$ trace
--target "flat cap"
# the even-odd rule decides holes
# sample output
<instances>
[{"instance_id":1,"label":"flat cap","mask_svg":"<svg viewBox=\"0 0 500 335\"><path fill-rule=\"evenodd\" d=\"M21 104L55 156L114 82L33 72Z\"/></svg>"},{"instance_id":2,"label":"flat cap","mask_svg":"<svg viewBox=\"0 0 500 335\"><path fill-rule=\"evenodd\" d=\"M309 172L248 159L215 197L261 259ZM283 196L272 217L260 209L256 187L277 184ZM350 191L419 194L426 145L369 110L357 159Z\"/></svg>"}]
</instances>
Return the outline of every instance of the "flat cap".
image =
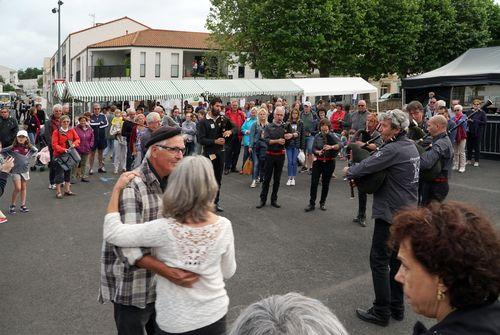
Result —
<instances>
[{"instance_id":1,"label":"flat cap","mask_svg":"<svg viewBox=\"0 0 500 335\"><path fill-rule=\"evenodd\" d=\"M163 126L156 130L151 134L151 138L147 141L146 146L145 144L146 149L156 143L170 138L181 134L181 128L177 127Z\"/></svg>"}]
</instances>

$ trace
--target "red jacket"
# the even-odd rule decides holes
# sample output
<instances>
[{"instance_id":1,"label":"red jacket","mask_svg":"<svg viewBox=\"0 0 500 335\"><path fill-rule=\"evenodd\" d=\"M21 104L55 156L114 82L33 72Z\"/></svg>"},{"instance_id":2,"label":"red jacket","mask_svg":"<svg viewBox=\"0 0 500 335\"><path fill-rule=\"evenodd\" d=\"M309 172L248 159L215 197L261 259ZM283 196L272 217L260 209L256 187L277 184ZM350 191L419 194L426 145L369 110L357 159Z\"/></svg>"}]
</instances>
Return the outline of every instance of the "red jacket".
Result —
<instances>
[{"instance_id":1,"label":"red jacket","mask_svg":"<svg viewBox=\"0 0 500 335\"><path fill-rule=\"evenodd\" d=\"M65 153L68 148L68 140L72 141L74 147L78 147L80 143L80 139L78 135L72 127L67 133L61 132L59 128L53 131L52 138L52 145L54 157L60 156Z\"/></svg>"},{"instance_id":2,"label":"red jacket","mask_svg":"<svg viewBox=\"0 0 500 335\"><path fill-rule=\"evenodd\" d=\"M343 123L339 122L342 120L342 122L345 118L345 111L343 110L338 110L332 114L330 118L331 126L332 124L332 129L334 132L338 132L342 131L343 127Z\"/></svg>"},{"instance_id":3,"label":"red jacket","mask_svg":"<svg viewBox=\"0 0 500 335\"><path fill-rule=\"evenodd\" d=\"M241 142L242 137L241 128L244 122L245 122L246 116L244 112L242 110L238 109L235 113L231 110L227 111L225 114L237 128L238 131L237 136L238 134L238 138Z\"/></svg>"}]
</instances>

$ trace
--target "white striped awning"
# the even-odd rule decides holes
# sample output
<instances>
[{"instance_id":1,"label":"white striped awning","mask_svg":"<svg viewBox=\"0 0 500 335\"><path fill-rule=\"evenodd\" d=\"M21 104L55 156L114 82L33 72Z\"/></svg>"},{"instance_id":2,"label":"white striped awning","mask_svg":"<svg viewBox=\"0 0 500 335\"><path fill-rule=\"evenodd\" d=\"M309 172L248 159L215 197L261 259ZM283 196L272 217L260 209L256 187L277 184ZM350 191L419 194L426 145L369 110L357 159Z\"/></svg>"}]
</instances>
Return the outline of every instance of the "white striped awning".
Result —
<instances>
[{"instance_id":1,"label":"white striped awning","mask_svg":"<svg viewBox=\"0 0 500 335\"><path fill-rule=\"evenodd\" d=\"M77 100L88 102L103 101L107 101L103 92L102 93L100 82L67 82L67 86L68 97Z\"/></svg>"},{"instance_id":2,"label":"white striped awning","mask_svg":"<svg viewBox=\"0 0 500 335\"><path fill-rule=\"evenodd\" d=\"M55 88L54 92L54 96L61 100L61 101L65 99L67 93L66 90L66 84L64 83L56 83L54 88Z\"/></svg>"},{"instance_id":3,"label":"white striped awning","mask_svg":"<svg viewBox=\"0 0 500 335\"><path fill-rule=\"evenodd\" d=\"M288 79L250 79L249 81L257 87L261 91L263 95L284 96L292 96L297 95L303 92L302 88L295 84L292 80Z\"/></svg>"},{"instance_id":4,"label":"white striped awning","mask_svg":"<svg viewBox=\"0 0 500 335\"><path fill-rule=\"evenodd\" d=\"M204 89L199 85L197 81L193 80L172 80L171 82L182 96L183 99L190 98L199 97L204 93Z\"/></svg>"},{"instance_id":5,"label":"white striped awning","mask_svg":"<svg viewBox=\"0 0 500 335\"><path fill-rule=\"evenodd\" d=\"M244 79L224 79L220 80L197 80L198 84L203 88L204 92L208 92L210 95L232 97L240 97L261 95L261 90L259 89L248 80Z\"/></svg>"},{"instance_id":6,"label":"white striped awning","mask_svg":"<svg viewBox=\"0 0 500 335\"><path fill-rule=\"evenodd\" d=\"M98 83L100 83L105 99L111 101L121 101L144 100L148 100L152 98L148 91L143 85L141 81L102 81Z\"/></svg>"},{"instance_id":7,"label":"white striped awning","mask_svg":"<svg viewBox=\"0 0 500 335\"><path fill-rule=\"evenodd\" d=\"M156 100L160 99L164 100L177 99L181 99L181 94L172 81L168 80L169 81L139 81L147 91L149 95L151 100Z\"/></svg>"}]
</instances>

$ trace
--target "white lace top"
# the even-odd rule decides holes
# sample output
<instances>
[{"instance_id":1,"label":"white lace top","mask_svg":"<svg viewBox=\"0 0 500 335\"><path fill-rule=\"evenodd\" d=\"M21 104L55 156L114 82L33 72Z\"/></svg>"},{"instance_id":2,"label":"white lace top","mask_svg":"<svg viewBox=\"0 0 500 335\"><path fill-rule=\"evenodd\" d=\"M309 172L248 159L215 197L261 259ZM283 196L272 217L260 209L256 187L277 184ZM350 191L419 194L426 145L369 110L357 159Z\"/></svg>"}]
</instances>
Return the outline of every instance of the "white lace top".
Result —
<instances>
[{"instance_id":1,"label":"white lace top","mask_svg":"<svg viewBox=\"0 0 500 335\"><path fill-rule=\"evenodd\" d=\"M216 223L200 227L192 227L182 224L171 218L163 218L141 224L122 224L119 213L108 213L105 218L103 236L107 242L122 247L153 247L153 253L155 257L169 266L194 272L201 275L199 280L190 288L185 288L174 284L160 276L156 276L157 280L156 291L157 295L155 307L157 324L164 332L179 333L197 329L211 324L220 319L227 313L229 302L223 279L228 279L235 273L236 267L234 248L234 240L231 222L227 219L220 216Z\"/></svg>"}]
</instances>

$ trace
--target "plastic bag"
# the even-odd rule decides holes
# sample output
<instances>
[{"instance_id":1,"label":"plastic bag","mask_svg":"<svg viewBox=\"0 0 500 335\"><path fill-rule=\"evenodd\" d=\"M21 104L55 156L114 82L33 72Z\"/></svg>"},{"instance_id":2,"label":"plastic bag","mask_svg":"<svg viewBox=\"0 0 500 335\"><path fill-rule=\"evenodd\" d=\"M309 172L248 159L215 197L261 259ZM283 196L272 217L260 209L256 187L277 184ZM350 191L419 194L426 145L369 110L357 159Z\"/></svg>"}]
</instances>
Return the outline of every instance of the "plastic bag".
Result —
<instances>
[{"instance_id":1,"label":"plastic bag","mask_svg":"<svg viewBox=\"0 0 500 335\"><path fill-rule=\"evenodd\" d=\"M303 150L300 150L298 155L297 157L298 163L301 167L302 166L305 164L305 154Z\"/></svg>"},{"instance_id":2,"label":"plastic bag","mask_svg":"<svg viewBox=\"0 0 500 335\"><path fill-rule=\"evenodd\" d=\"M248 158L245 163L243 167L243 174L246 175L252 175L253 171L253 163L251 159L249 158Z\"/></svg>"}]
</instances>

